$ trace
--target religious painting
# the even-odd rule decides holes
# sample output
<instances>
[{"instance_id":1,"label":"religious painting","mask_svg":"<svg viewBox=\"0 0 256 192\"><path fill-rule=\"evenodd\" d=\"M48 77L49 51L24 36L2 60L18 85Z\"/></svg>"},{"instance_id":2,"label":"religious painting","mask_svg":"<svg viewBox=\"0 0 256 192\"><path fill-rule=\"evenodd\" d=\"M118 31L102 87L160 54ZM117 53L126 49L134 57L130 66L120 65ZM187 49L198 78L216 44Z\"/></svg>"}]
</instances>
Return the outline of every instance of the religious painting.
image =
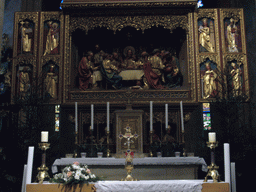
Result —
<instances>
[{"instance_id":1,"label":"religious painting","mask_svg":"<svg viewBox=\"0 0 256 192\"><path fill-rule=\"evenodd\" d=\"M44 22L44 28L43 51L43 56L52 55L57 55L59 54L60 46L60 21L56 20L48 20Z\"/></svg>"},{"instance_id":2,"label":"religious painting","mask_svg":"<svg viewBox=\"0 0 256 192\"><path fill-rule=\"evenodd\" d=\"M242 63L235 61L237 60L232 60L227 63L228 70L226 71L228 72L227 77L227 82L228 94L229 98L240 97L238 96L243 96L243 94L245 87L242 85L244 85L243 78L244 75L243 64L240 64Z\"/></svg>"},{"instance_id":3,"label":"religious painting","mask_svg":"<svg viewBox=\"0 0 256 192\"><path fill-rule=\"evenodd\" d=\"M57 100L58 98L58 94L59 76L59 67L56 63L51 60L44 65L42 69L43 79L43 90L44 96L46 96L50 98L50 99Z\"/></svg>"},{"instance_id":4,"label":"religious painting","mask_svg":"<svg viewBox=\"0 0 256 192\"><path fill-rule=\"evenodd\" d=\"M198 34L199 47L199 51L200 53L205 52L214 53L216 49L215 48L215 34L214 25L214 21L213 19L204 17L198 20L198 30L199 36Z\"/></svg>"},{"instance_id":5,"label":"religious painting","mask_svg":"<svg viewBox=\"0 0 256 192\"><path fill-rule=\"evenodd\" d=\"M18 24L18 38L17 49L17 53L18 55L22 54L31 55L33 54L34 46L34 35L35 25L33 21L28 19L27 19L20 21Z\"/></svg>"},{"instance_id":6,"label":"religious painting","mask_svg":"<svg viewBox=\"0 0 256 192\"><path fill-rule=\"evenodd\" d=\"M16 82L17 88L16 92L19 97L22 98L26 97L28 95L32 85L32 80L33 66L30 64L24 63L20 63L22 64L17 65L17 71Z\"/></svg>"},{"instance_id":7,"label":"religious painting","mask_svg":"<svg viewBox=\"0 0 256 192\"><path fill-rule=\"evenodd\" d=\"M217 96L218 94L218 87L217 78L218 80L217 64L212 61L208 59L207 60L200 64L201 85L201 97L204 99L213 98Z\"/></svg>"},{"instance_id":8,"label":"religious painting","mask_svg":"<svg viewBox=\"0 0 256 192\"><path fill-rule=\"evenodd\" d=\"M235 53L242 52L241 34L240 19L235 19L231 17L229 18L225 18L224 21L225 39L225 51L229 53Z\"/></svg>"}]
</instances>

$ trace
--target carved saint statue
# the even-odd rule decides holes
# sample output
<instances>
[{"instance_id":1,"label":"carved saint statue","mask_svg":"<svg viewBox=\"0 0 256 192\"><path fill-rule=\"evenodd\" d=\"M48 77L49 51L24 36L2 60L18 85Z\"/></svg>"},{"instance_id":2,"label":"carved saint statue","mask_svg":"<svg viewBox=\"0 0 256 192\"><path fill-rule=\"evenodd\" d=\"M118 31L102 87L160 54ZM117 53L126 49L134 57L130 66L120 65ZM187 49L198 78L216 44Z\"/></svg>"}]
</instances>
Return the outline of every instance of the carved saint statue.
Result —
<instances>
[{"instance_id":1,"label":"carved saint statue","mask_svg":"<svg viewBox=\"0 0 256 192\"><path fill-rule=\"evenodd\" d=\"M53 65L50 65L50 69L44 81L45 83L45 90L53 99L57 99L57 90L58 76L55 74L54 69L55 65L51 64Z\"/></svg>"},{"instance_id":2,"label":"carved saint statue","mask_svg":"<svg viewBox=\"0 0 256 192\"><path fill-rule=\"evenodd\" d=\"M26 66L25 65L21 71L20 70L19 79L19 91L22 97L24 97L26 93L27 93L30 87L30 79L28 71L28 67Z\"/></svg>"},{"instance_id":3,"label":"carved saint statue","mask_svg":"<svg viewBox=\"0 0 256 192\"><path fill-rule=\"evenodd\" d=\"M31 52L32 40L32 32L33 32L31 27L28 25L31 24L27 21L22 21L21 23L20 21L21 27L21 44L22 52L26 53Z\"/></svg>"},{"instance_id":4,"label":"carved saint statue","mask_svg":"<svg viewBox=\"0 0 256 192\"><path fill-rule=\"evenodd\" d=\"M206 69L205 73L203 77L204 89L204 96L205 100L207 98L214 97L216 94L217 89L216 82L217 74L211 69L211 65L210 62L207 62L206 65Z\"/></svg>"},{"instance_id":5,"label":"carved saint statue","mask_svg":"<svg viewBox=\"0 0 256 192\"><path fill-rule=\"evenodd\" d=\"M227 27L227 35L228 47L228 51L231 52L238 52L237 45L237 40L236 40L238 35L237 30L237 26L236 26L233 18L230 19L230 23Z\"/></svg>"},{"instance_id":6,"label":"carved saint statue","mask_svg":"<svg viewBox=\"0 0 256 192\"><path fill-rule=\"evenodd\" d=\"M231 65L233 69L232 69L230 73L232 78L232 92L234 97L236 97L240 95L241 95L242 91L242 72L240 68L237 68L237 67L236 63L232 62Z\"/></svg>"},{"instance_id":7,"label":"carved saint statue","mask_svg":"<svg viewBox=\"0 0 256 192\"><path fill-rule=\"evenodd\" d=\"M203 21L203 25L199 27L199 40L200 48L200 52L214 52L214 50L213 46L211 42L210 35L210 28L208 27L207 18L205 18L201 21Z\"/></svg>"},{"instance_id":8,"label":"carved saint statue","mask_svg":"<svg viewBox=\"0 0 256 192\"><path fill-rule=\"evenodd\" d=\"M47 36L46 42L46 46L44 54L44 56L50 54L58 54L59 40L59 34L58 23L54 22L54 23L51 21L48 22L49 30Z\"/></svg>"}]
</instances>

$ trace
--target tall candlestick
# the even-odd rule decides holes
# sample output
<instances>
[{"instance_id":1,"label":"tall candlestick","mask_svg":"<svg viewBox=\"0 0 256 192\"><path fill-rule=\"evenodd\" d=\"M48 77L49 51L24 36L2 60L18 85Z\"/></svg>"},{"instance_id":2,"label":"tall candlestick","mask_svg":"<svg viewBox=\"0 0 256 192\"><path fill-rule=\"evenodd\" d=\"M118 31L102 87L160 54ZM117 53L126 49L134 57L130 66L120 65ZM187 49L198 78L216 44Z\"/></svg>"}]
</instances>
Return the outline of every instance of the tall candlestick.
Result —
<instances>
[{"instance_id":1,"label":"tall candlestick","mask_svg":"<svg viewBox=\"0 0 256 192\"><path fill-rule=\"evenodd\" d=\"M107 130L109 133L109 127L110 113L110 105L108 101L107 104Z\"/></svg>"},{"instance_id":2,"label":"tall candlestick","mask_svg":"<svg viewBox=\"0 0 256 192\"><path fill-rule=\"evenodd\" d=\"M94 128L94 106L95 105L91 104L91 130L95 129Z\"/></svg>"},{"instance_id":3,"label":"tall candlestick","mask_svg":"<svg viewBox=\"0 0 256 192\"><path fill-rule=\"evenodd\" d=\"M168 104L165 104L165 120L166 130L168 127Z\"/></svg>"},{"instance_id":4,"label":"tall candlestick","mask_svg":"<svg viewBox=\"0 0 256 192\"><path fill-rule=\"evenodd\" d=\"M42 131L41 134L41 142L48 142L48 131Z\"/></svg>"},{"instance_id":5,"label":"tall candlestick","mask_svg":"<svg viewBox=\"0 0 256 192\"><path fill-rule=\"evenodd\" d=\"M235 166L235 162L232 162L231 165L231 186L232 192L236 192L236 177Z\"/></svg>"},{"instance_id":6,"label":"tall candlestick","mask_svg":"<svg viewBox=\"0 0 256 192\"><path fill-rule=\"evenodd\" d=\"M184 126L183 113L183 106L182 101L180 101L180 105L181 117L181 125L182 131L184 134Z\"/></svg>"},{"instance_id":7,"label":"tall candlestick","mask_svg":"<svg viewBox=\"0 0 256 192\"><path fill-rule=\"evenodd\" d=\"M216 142L216 133L214 132L209 132L208 134L209 142Z\"/></svg>"},{"instance_id":8,"label":"tall candlestick","mask_svg":"<svg viewBox=\"0 0 256 192\"><path fill-rule=\"evenodd\" d=\"M153 131L153 101L150 101L150 131Z\"/></svg>"},{"instance_id":9,"label":"tall candlestick","mask_svg":"<svg viewBox=\"0 0 256 192\"><path fill-rule=\"evenodd\" d=\"M75 131L77 134L78 130L78 106L76 101L75 103Z\"/></svg>"}]
</instances>

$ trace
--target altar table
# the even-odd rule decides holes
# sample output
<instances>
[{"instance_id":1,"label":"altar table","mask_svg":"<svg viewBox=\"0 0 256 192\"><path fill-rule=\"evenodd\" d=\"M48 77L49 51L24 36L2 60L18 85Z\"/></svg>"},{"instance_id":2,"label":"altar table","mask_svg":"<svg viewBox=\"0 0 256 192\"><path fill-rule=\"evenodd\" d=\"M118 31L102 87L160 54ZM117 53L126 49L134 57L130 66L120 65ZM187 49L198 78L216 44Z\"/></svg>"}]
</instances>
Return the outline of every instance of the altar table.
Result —
<instances>
[{"instance_id":1,"label":"altar table","mask_svg":"<svg viewBox=\"0 0 256 192\"><path fill-rule=\"evenodd\" d=\"M81 188L78 186L69 190L60 184L36 184L38 183L27 184L26 189L27 192L96 192L136 192L168 192L210 192L229 192L229 184L222 182L218 183L214 183L210 181L205 183L201 180L155 180L153 181L100 181L94 184L85 185Z\"/></svg>"},{"instance_id":2,"label":"altar table","mask_svg":"<svg viewBox=\"0 0 256 192\"><path fill-rule=\"evenodd\" d=\"M144 74L144 70L123 70L125 71L121 71L119 74L122 78L122 80L141 80L141 78L142 78Z\"/></svg>"},{"instance_id":3,"label":"altar table","mask_svg":"<svg viewBox=\"0 0 256 192\"><path fill-rule=\"evenodd\" d=\"M163 157L159 158L155 157L147 157L145 158L134 158L133 162L134 166L134 170L132 171L132 175L139 180L159 180L182 179L197 179L198 167L201 166L202 171L207 172L207 165L203 158L195 157ZM89 168L95 175L106 177L106 180L120 180L126 177L126 171L124 170L125 160L124 158L63 158L59 159L56 159L52 166L52 172L54 173L58 172L58 166L65 166L71 164L76 161L82 164L87 164Z\"/></svg>"}]
</instances>

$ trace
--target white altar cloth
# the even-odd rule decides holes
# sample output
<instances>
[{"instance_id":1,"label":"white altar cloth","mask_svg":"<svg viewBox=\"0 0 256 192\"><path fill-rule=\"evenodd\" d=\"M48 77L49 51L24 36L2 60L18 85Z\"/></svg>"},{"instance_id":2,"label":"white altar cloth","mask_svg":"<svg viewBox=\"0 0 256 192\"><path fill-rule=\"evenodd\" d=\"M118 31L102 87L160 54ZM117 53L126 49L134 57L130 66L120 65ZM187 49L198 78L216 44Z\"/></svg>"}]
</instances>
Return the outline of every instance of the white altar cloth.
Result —
<instances>
[{"instance_id":1,"label":"white altar cloth","mask_svg":"<svg viewBox=\"0 0 256 192\"><path fill-rule=\"evenodd\" d=\"M119 74L122 78L122 80L140 80L144 74L144 70L124 70L123 72L122 70Z\"/></svg>"},{"instance_id":2,"label":"white altar cloth","mask_svg":"<svg viewBox=\"0 0 256 192\"><path fill-rule=\"evenodd\" d=\"M207 165L204 159L203 158L195 157L160 157L162 158L154 157L147 157L143 158L134 158L133 161L134 166L139 165L201 165L202 167L202 171L207 172ZM88 166L93 165L97 165L101 166L108 165L125 165L125 158L62 158L60 159L56 159L53 164L52 167L52 172L54 173L58 172L57 166L65 166L71 164L76 161L80 163L81 164L87 164Z\"/></svg>"},{"instance_id":3,"label":"white altar cloth","mask_svg":"<svg viewBox=\"0 0 256 192\"><path fill-rule=\"evenodd\" d=\"M134 192L171 192L201 192L202 188L203 180L143 180L139 181L100 181L94 184L97 192Z\"/></svg>"}]
</instances>

